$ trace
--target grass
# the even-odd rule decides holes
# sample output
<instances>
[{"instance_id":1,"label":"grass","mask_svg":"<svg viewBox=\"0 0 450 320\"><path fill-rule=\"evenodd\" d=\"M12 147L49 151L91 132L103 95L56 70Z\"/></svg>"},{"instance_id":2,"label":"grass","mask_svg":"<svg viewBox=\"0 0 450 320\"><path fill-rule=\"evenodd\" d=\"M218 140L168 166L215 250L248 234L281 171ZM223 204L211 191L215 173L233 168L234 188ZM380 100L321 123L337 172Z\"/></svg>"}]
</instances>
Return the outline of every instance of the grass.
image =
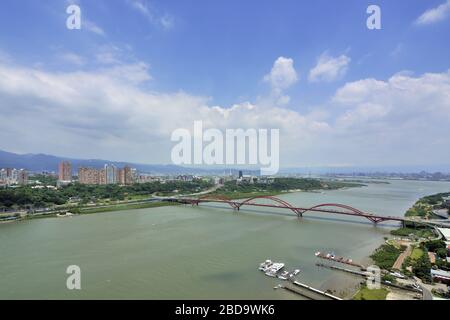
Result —
<instances>
[{"instance_id":1,"label":"grass","mask_svg":"<svg viewBox=\"0 0 450 320\"><path fill-rule=\"evenodd\" d=\"M81 214L89 214L105 212L122 211L127 210L131 210L149 208L150 208L179 205L177 203L167 202L152 202L150 203L132 204L114 205L109 207L101 208L95 208L81 209Z\"/></svg>"},{"instance_id":2,"label":"grass","mask_svg":"<svg viewBox=\"0 0 450 320\"><path fill-rule=\"evenodd\" d=\"M412 258L410 259L416 260L420 259L424 253L422 249L418 248L414 248L412 252L410 257Z\"/></svg>"},{"instance_id":3,"label":"grass","mask_svg":"<svg viewBox=\"0 0 450 320\"><path fill-rule=\"evenodd\" d=\"M362 287L356 294L353 298L353 300L386 300L387 295L389 292L388 290L384 288L376 289L372 289L372 290L366 287Z\"/></svg>"},{"instance_id":4,"label":"grass","mask_svg":"<svg viewBox=\"0 0 450 320\"><path fill-rule=\"evenodd\" d=\"M418 237L426 238L431 237L434 235L433 231L429 228L411 228L405 227L407 228L401 228L396 230L392 230L390 233L395 236L407 237L411 234L413 234Z\"/></svg>"},{"instance_id":5,"label":"grass","mask_svg":"<svg viewBox=\"0 0 450 320\"><path fill-rule=\"evenodd\" d=\"M233 200L244 199L260 196L273 196L278 195L283 193L283 192L257 191L255 192L217 192L208 194L208 196L213 196L211 197L218 196L222 196Z\"/></svg>"},{"instance_id":6,"label":"grass","mask_svg":"<svg viewBox=\"0 0 450 320\"><path fill-rule=\"evenodd\" d=\"M372 259L380 268L385 269L390 269L393 265L397 259L400 254L404 251L404 248L398 248L392 245L384 244L376 250L374 254L371 257Z\"/></svg>"}]
</instances>

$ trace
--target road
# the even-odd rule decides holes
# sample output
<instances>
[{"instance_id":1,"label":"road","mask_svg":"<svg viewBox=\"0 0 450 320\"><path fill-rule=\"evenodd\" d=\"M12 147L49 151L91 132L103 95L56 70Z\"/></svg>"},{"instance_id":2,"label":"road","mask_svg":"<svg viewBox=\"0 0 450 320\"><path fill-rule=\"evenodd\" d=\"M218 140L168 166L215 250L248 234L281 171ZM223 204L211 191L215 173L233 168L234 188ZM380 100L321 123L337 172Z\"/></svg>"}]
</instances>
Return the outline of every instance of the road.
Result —
<instances>
[{"instance_id":1,"label":"road","mask_svg":"<svg viewBox=\"0 0 450 320\"><path fill-rule=\"evenodd\" d=\"M410 255L412 251L412 246L409 244L407 244L407 247L405 251L399 255L399 256L393 266L393 269L400 270L402 269L402 266L405 259L410 256Z\"/></svg>"}]
</instances>

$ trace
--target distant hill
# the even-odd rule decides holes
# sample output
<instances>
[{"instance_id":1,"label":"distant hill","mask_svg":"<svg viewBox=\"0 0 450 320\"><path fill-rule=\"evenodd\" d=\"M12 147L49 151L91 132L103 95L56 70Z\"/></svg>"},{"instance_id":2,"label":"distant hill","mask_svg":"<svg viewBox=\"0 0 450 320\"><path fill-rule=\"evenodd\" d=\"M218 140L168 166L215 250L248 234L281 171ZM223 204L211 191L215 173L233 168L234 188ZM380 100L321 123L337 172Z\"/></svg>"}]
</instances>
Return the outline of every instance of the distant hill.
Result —
<instances>
[{"instance_id":1,"label":"distant hill","mask_svg":"<svg viewBox=\"0 0 450 320\"><path fill-rule=\"evenodd\" d=\"M208 171L200 169L185 168L185 167L173 165L153 165L139 164L124 162L119 162L97 159L87 159L89 160L64 158L56 156L43 154L19 154L3 151L0 150L0 168L10 168L25 169L32 172L41 172L45 171L50 172L57 172L59 163L66 160L71 162L75 174L78 167L85 167L102 168L106 163L114 165L118 167L122 167L126 165L135 168L140 172L156 174L198 174L208 172Z\"/></svg>"}]
</instances>

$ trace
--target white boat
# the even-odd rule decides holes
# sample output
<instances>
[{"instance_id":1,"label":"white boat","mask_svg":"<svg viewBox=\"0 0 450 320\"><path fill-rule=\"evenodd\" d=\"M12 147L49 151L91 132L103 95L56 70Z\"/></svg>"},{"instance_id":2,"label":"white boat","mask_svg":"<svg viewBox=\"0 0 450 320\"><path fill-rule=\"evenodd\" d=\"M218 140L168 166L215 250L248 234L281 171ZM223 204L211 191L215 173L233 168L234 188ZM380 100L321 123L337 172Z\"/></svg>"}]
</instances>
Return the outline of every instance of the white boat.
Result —
<instances>
[{"instance_id":1,"label":"white boat","mask_svg":"<svg viewBox=\"0 0 450 320\"><path fill-rule=\"evenodd\" d=\"M264 272L267 271L268 268L272 265L273 265L273 262L270 260L266 260L265 262L261 263L258 269Z\"/></svg>"},{"instance_id":2,"label":"white boat","mask_svg":"<svg viewBox=\"0 0 450 320\"><path fill-rule=\"evenodd\" d=\"M300 270L299 269L295 269L297 270L293 270L295 271L292 273L294 276L298 274L299 272L300 274Z\"/></svg>"},{"instance_id":3,"label":"white boat","mask_svg":"<svg viewBox=\"0 0 450 320\"><path fill-rule=\"evenodd\" d=\"M287 271L283 271L280 275L276 276L280 279L283 280L287 280L290 273Z\"/></svg>"},{"instance_id":4,"label":"white boat","mask_svg":"<svg viewBox=\"0 0 450 320\"><path fill-rule=\"evenodd\" d=\"M282 269L284 268L285 264L283 263L273 263L266 269L265 274L272 277L276 277L278 272Z\"/></svg>"},{"instance_id":5,"label":"white boat","mask_svg":"<svg viewBox=\"0 0 450 320\"><path fill-rule=\"evenodd\" d=\"M405 279L405 276L398 272L390 272L390 276L391 275L397 278L404 279Z\"/></svg>"}]
</instances>

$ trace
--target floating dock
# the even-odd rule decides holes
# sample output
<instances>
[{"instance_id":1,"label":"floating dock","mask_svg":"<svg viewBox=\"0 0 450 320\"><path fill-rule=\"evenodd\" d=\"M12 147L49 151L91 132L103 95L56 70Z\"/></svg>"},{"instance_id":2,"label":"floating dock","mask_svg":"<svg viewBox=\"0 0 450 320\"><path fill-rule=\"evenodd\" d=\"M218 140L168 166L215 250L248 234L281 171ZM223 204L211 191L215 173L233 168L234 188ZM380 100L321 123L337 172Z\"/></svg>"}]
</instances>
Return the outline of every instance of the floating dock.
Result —
<instances>
[{"instance_id":1,"label":"floating dock","mask_svg":"<svg viewBox=\"0 0 450 320\"><path fill-rule=\"evenodd\" d=\"M361 276L366 277L368 276L368 273L366 272L354 270L349 269L336 266L323 264L319 263L316 263L316 266L337 270Z\"/></svg>"},{"instance_id":2,"label":"floating dock","mask_svg":"<svg viewBox=\"0 0 450 320\"><path fill-rule=\"evenodd\" d=\"M283 268L284 270L285 265L284 263L274 262L271 260L266 260L265 262L261 263L258 269L263 272L264 272L266 276L275 277L282 280L292 280L296 275L300 273L300 272L299 268L293 271L285 271L287 270L282 271Z\"/></svg>"},{"instance_id":3,"label":"floating dock","mask_svg":"<svg viewBox=\"0 0 450 320\"><path fill-rule=\"evenodd\" d=\"M321 252L316 252L315 255L316 257L327 260L335 262L352 266L357 267L363 270L367 269L362 265L354 262L353 261L353 260L342 257L335 256L335 255L330 253L326 254Z\"/></svg>"}]
</instances>

